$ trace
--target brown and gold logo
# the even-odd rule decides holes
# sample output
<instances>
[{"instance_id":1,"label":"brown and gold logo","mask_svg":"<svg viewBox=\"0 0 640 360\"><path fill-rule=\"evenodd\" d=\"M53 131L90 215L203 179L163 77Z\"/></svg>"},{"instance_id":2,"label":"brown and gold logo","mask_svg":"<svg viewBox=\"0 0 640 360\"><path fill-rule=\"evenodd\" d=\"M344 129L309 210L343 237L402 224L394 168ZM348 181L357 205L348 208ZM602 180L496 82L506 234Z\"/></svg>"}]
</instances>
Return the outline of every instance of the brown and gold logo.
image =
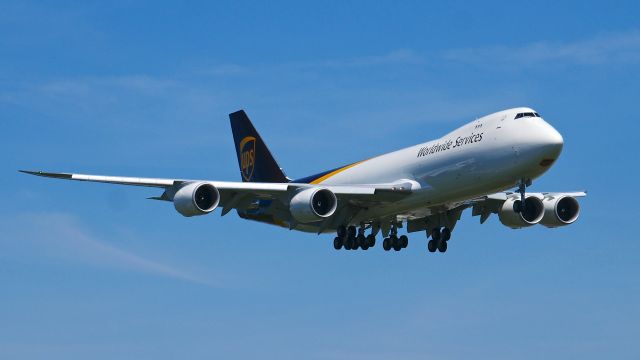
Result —
<instances>
[{"instance_id":1,"label":"brown and gold logo","mask_svg":"<svg viewBox=\"0 0 640 360\"><path fill-rule=\"evenodd\" d=\"M250 181L253 175L255 163L256 138L252 136L248 136L243 138L239 145L239 149L241 157L241 172L243 177L245 181Z\"/></svg>"}]
</instances>

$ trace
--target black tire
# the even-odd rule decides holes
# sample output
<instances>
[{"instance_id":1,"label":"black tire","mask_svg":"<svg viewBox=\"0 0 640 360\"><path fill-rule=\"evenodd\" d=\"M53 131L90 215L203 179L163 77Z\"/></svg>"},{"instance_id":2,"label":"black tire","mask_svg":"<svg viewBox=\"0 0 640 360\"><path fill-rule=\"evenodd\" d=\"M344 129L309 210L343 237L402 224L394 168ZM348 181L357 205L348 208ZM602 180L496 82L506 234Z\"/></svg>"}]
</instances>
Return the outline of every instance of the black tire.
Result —
<instances>
[{"instance_id":1,"label":"black tire","mask_svg":"<svg viewBox=\"0 0 640 360\"><path fill-rule=\"evenodd\" d=\"M438 243L438 248L439 252L444 253L447 251L448 246L446 241L440 241L439 245Z\"/></svg>"},{"instance_id":2,"label":"black tire","mask_svg":"<svg viewBox=\"0 0 640 360\"><path fill-rule=\"evenodd\" d=\"M342 239L338 237L335 237L334 240L333 245L335 250L340 250L342 248L343 244Z\"/></svg>"},{"instance_id":3,"label":"black tire","mask_svg":"<svg viewBox=\"0 0 640 360\"><path fill-rule=\"evenodd\" d=\"M398 238L397 235L392 235L390 238L390 244L392 248L396 251L398 251L402 249L402 247Z\"/></svg>"},{"instance_id":4,"label":"black tire","mask_svg":"<svg viewBox=\"0 0 640 360\"><path fill-rule=\"evenodd\" d=\"M521 204L522 206L522 202L519 200L515 200L513 204L513 209L515 213L519 213L523 211Z\"/></svg>"},{"instance_id":5,"label":"black tire","mask_svg":"<svg viewBox=\"0 0 640 360\"><path fill-rule=\"evenodd\" d=\"M361 249L366 251L367 249L368 251L369 247L365 242L365 244L361 246Z\"/></svg>"},{"instance_id":6,"label":"black tire","mask_svg":"<svg viewBox=\"0 0 640 360\"><path fill-rule=\"evenodd\" d=\"M376 240L375 236L371 235L370 235L368 236L367 237L367 243L368 247L374 247L376 242Z\"/></svg>"},{"instance_id":7,"label":"black tire","mask_svg":"<svg viewBox=\"0 0 640 360\"><path fill-rule=\"evenodd\" d=\"M389 251L391 249L390 240L389 238L385 238L383 241L383 248L385 251Z\"/></svg>"},{"instance_id":8,"label":"black tire","mask_svg":"<svg viewBox=\"0 0 640 360\"><path fill-rule=\"evenodd\" d=\"M347 235L346 232L346 227L344 226L339 226L337 229L337 233L338 237L343 238Z\"/></svg>"},{"instance_id":9,"label":"black tire","mask_svg":"<svg viewBox=\"0 0 640 360\"><path fill-rule=\"evenodd\" d=\"M354 226L349 226L347 229L347 234L349 238L355 238L356 236L356 227Z\"/></svg>"},{"instance_id":10,"label":"black tire","mask_svg":"<svg viewBox=\"0 0 640 360\"><path fill-rule=\"evenodd\" d=\"M450 229L445 227L446 228L443 228L441 232L442 240L446 241L450 240L451 236L451 231Z\"/></svg>"},{"instance_id":11,"label":"black tire","mask_svg":"<svg viewBox=\"0 0 640 360\"><path fill-rule=\"evenodd\" d=\"M350 242L352 250L357 250L359 248L359 244L356 238L350 238Z\"/></svg>"},{"instance_id":12,"label":"black tire","mask_svg":"<svg viewBox=\"0 0 640 360\"><path fill-rule=\"evenodd\" d=\"M402 248L406 248L408 245L408 237L406 235L402 235L401 237L400 235L399 241L400 245Z\"/></svg>"},{"instance_id":13,"label":"black tire","mask_svg":"<svg viewBox=\"0 0 640 360\"><path fill-rule=\"evenodd\" d=\"M439 242L441 238L441 232L440 228L437 228L432 231L432 239L436 241L437 242Z\"/></svg>"},{"instance_id":14,"label":"black tire","mask_svg":"<svg viewBox=\"0 0 640 360\"><path fill-rule=\"evenodd\" d=\"M434 240L429 240L427 246L429 252L434 253L437 249L437 242Z\"/></svg>"}]
</instances>

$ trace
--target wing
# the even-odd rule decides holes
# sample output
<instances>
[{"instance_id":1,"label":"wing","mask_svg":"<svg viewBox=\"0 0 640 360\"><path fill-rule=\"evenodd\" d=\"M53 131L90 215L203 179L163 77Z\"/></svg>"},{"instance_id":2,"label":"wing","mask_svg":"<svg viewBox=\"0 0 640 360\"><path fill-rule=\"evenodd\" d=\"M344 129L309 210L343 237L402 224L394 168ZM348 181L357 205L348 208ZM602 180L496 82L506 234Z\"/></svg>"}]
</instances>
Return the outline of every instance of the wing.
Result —
<instances>
[{"instance_id":1,"label":"wing","mask_svg":"<svg viewBox=\"0 0 640 360\"><path fill-rule=\"evenodd\" d=\"M169 179L110 176L19 170L24 173L37 176L67 180L82 181L158 188L165 189L160 196L149 198L156 200L172 201L177 191L184 186L194 183L207 183L216 187L220 194L220 200L219 205L222 209L223 216L233 209L245 210L254 208L261 201L276 201L268 211L275 214L281 219L288 221L290 226L295 223L289 213L289 201L298 191L310 188L323 188L332 191L336 196L338 203L337 215L331 219L340 218L339 214L347 214L341 217L348 218L359 208L397 201L407 196L416 188L416 184L409 182L403 182L388 184L376 184L323 186L303 183L272 183L250 182L235 182L183 179ZM332 225L326 222L325 227Z\"/></svg>"},{"instance_id":2,"label":"wing","mask_svg":"<svg viewBox=\"0 0 640 360\"><path fill-rule=\"evenodd\" d=\"M430 207L422 209L422 216L406 217L407 222L408 232L413 232L426 230L428 232L435 228L446 227L453 230L462 213L468 208L472 208L472 216L479 216L481 225L493 214L498 214L506 200L516 200L520 199L520 194L515 192L501 192L483 196L465 201L447 204L443 204L436 207ZM569 197L578 198L587 196L587 191L576 191L574 192L527 192L527 196L534 196L543 201L549 201L565 197Z\"/></svg>"},{"instance_id":3,"label":"wing","mask_svg":"<svg viewBox=\"0 0 640 360\"><path fill-rule=\"evenodd\" d=\"M519 199L521 194L514 192L502 192L488 195L474 199L465 204L468 207L473 207L472 214L474 216L480 216L480 221L482 225L492 214L497 214L505 201L509 199ZM527 192L527 196L534 196L542 200L550 200L565 196L572 197L587 197L587 191L576 191L574 192Z\"/></svg>"},{"instance_id":4,"label":"wing","mask_svg":"<svg viewBox=\"0 0 640 360\"><path fill-rule=\"evenodd\" d=\"M218 190L220 197L218 205L223 216L233 209L237 209L242 217L305 231L322 232L334 229L339 225L353 223L365 223L369 226L376 226L386 234L391 223L406 222L408 233L425 230L429 232L436 228L443 227L454 228L464 210L472 208L472 216L480 216L480 222L484 223L492 214L498 214L505 201L519 199L519 193L511 192L501 192L459 202L411 210L407 213L394 213L384 217L367 217L367 209L398 202L420 189L419 184L410 180L386 184L338 185L325 186L302 183L231 182L203 180L149 178L92 175L21 170L21 172L37 176L69 180L158 188L164 190L160 196L149 198L156 200L173 201L177 191L190 184L205 183L212 185ZM328 189L335 195L338 202L336 209L332 216L315 221L310 224L300 224L293 217L290 210L291 199L301 191L310 188ZM565 197L585 197L587 192L550 192L526 193L547 202Z\"/></svg>"},{"instance_id":5,"label":"wing","mask_svg":"<svg viewBox=\"0 0 640 360\"><path fill-rule=\"evenodd\" d=\"M228 182L197 180L175 179L150 178L128 177L112 176L92 175L68 173L60 173L37 171L32 171L20 170L20 172L38 176L58 179L104 183L147 187L162 188L166 191L160 196L151 199L173 201L172 195L180 188L186 184L197 182L206 182L211 184L220 190L223 198L228 198L231 192L246 193L252 193L258 198L270 198L275 196L288 190L287 184L269 183L256 183Z\"/></svg>"}]
</instances>

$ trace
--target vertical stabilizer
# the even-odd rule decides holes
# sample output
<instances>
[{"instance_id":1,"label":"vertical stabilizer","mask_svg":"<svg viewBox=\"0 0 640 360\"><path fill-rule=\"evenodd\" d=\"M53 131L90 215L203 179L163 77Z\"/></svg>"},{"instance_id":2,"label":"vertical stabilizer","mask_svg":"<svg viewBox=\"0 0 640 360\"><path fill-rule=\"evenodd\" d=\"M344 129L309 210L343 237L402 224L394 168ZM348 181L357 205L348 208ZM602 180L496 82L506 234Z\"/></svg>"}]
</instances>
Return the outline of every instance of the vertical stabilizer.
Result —
<instances>
[{"instance_id":1,"label":"vertical stabilizer","mask_svg":"<svg viewBox=\"0 0 640 360\"><path fill-rule=\"evenodd\" d=\"M243 110L229 114L242 180L245 182L260 182L279 183L290 182L274 158L259 134L256 130L246 114Z\"/></svg>"}]
</instances>

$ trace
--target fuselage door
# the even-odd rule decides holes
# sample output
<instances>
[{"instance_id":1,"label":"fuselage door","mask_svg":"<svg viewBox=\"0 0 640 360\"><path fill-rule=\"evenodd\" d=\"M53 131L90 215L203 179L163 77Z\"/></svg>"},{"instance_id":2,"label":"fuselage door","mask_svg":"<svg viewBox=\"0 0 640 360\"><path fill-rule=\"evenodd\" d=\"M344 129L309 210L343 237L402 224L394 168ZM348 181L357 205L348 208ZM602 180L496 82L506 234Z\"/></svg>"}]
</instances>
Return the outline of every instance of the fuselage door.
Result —
<instances>
[{"instance_id":1,"label":"fuselage door","mask_svg":"<svg viewBox=\"0 0 640 360\"><path fill-rule=\"evenodd\" d=\"M496 129L501 129L503 125L505 118L506 120L506 115L504 115L495 123L497 124Z\"/></svg>"}]
</instances>

